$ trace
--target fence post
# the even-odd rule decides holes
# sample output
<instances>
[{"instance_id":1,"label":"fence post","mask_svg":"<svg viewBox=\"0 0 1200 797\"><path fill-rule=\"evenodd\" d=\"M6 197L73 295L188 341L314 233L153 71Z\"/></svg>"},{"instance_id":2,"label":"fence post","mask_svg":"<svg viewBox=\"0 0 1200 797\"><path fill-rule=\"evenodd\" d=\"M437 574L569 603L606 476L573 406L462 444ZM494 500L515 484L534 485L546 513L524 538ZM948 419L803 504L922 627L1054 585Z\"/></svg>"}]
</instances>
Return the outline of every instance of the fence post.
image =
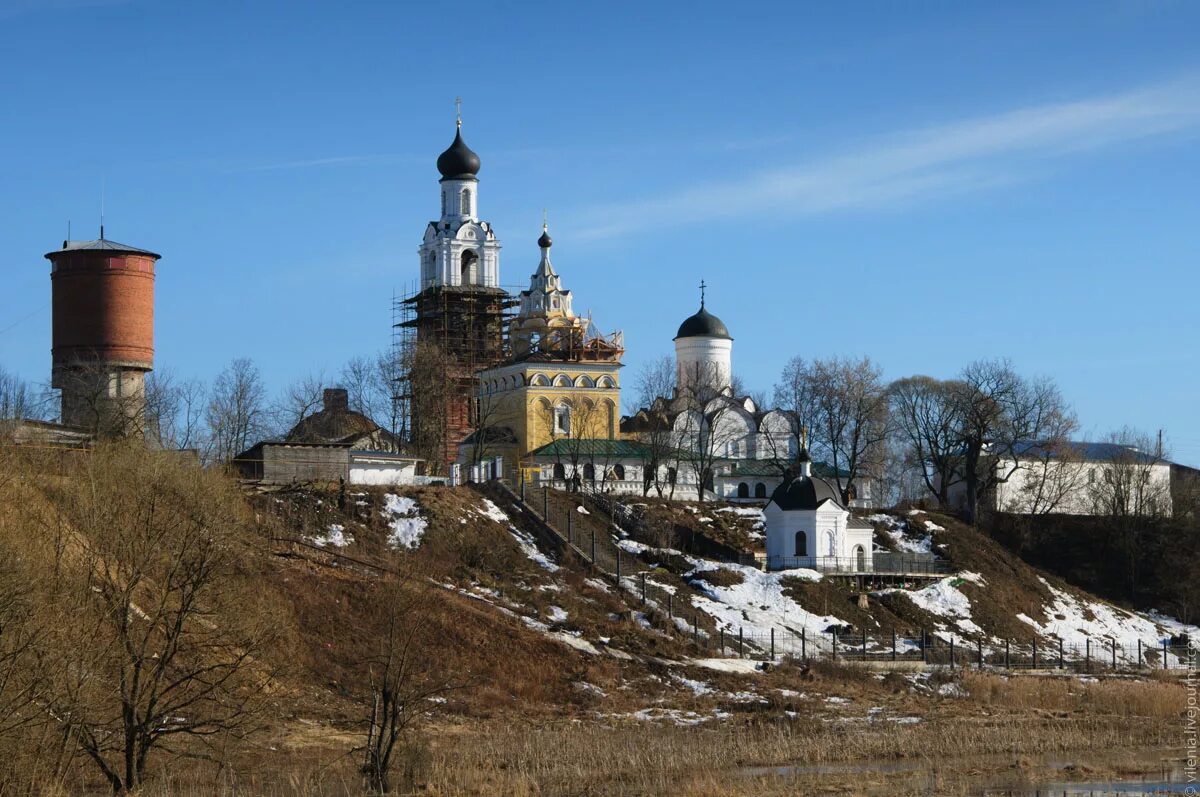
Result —
<instances>
[{"instance_id":1,"label":"fence post","mask_svg":"<svg viewBox=\"0 0 1200 797\"><path fill-rule=\"evenodd\" d=\"M719 635L720 653L723 657L725 649L724 629L723 627L719 629Z\"/></svg>"},{"instance_id":2,"label":"fence post","mask_svg":"<svg viewBox=\"0 0 1200 797\"><path fill-rule=\"evenodd\" d=\"M1091 657L1090 650L1090 637L1085 639L1085 671L1090 673L1090 661Z\"/></svg>"},{"instance_id":3,"label":"fence post","mask_svg":"<svg viewBox=\"0 0 1200 797\"><path fill-rule=\"evenodd\" d=\"M894 663L897 658L897 648L896 633L894 625L891 631L891 659Z\"/></svg>"},{"instance_id":4,"label":"fence post","mask_svg":"<svg viewBox=\"0 0 1200 797\"><path fill-rule=\"evenodd\" d=\"M806 643L806 630L802 627L801 634L801 641L802 657L802 661L807 662Z\"/></svg>"},{"instance_id":5,"label":"fence post","mask_svg":"<svg viewBox=\"0 0 1200 797\"><path fill-rule=\"evenodd\" d=\"M526 495L526 482L524 478L524 473L522 470L522 478L520 484L520 497L523 504L525 503Z\"/></svg>"},{"instance_id":6,"label":"fence post","mask_svg":"<svg viewBox=\"0 0 1200 797\"><path fill-rule=\"evenodd\" d=\"M1168 645L1167 639L1163 639L1163 668L1164 670L1168 669L1168 663L1167 659Z\"/></svg>"},{"instance_id":7,"label":"fence post","mask_svg":"<svg viewBox=\"0 0 1200 797\"><path fill-rule=\"evenodd\" d=\"M591 533L591 559L594 566L596 562L596 541L595 530L593 529Z\"/></svg>"},{"instance_id":8,"label":"fence post","mask_svg":"<svg viewBox=\"0 0 1200 797\"><path fill-rule=\"evenodd\" d=\"M1138 637L1137 644L1137 668L1141 669L1143 662L1142 640Z\"/></svg>"},{"instance_id":9,"label":"fence post","mask_svg":"<svg viewBox=\"0 0 1200 797\"><path fill-rule=\"evenodd\" d=\"M573 514L569 512L567 514L567 522L568 542L569 544L573 542Z\"/></svg>"},{"instance_id":10,"label":"fence post","mask_svg":"<svg viewBox=\"0 0 1200 797\"><path fill-rule=\"evenodd\" d=\"M977 638L977 658L978 664L976 668L982 670L984 662L982 647L982 643L981 639Z\"/></svg>"},{"instance_id":11,"label":"fence post","mask_svg":"<svg viewBox=\"0 0 1200 797\"><path fill-rule=\"evenodd\" d=\"M1061 636L1058 641L1059 641L1059 657L1058 668L1063 670L1064 666L1063 643Z\"/></svg>"},{"instance_id":12,"label":"fence post","mask_svg":"<svg viewBox=\"0 0 1200 797\"><path fill-rule=\"evenodd\" d=\"M925 665L929 663L927 644L927 636L926 631L923 627L921 630L921 640L922 660Z\"/></svg>"},{"instance_id":13,"label":"fence post","mask_svg":"<svg viewBox=\"0 0 1200 797\"><path fill-rule=\"evenodd\" d=\"M775 630L773 626L770 628L771 634L771 661L774 662L775 660Z\"/></svg>"},{"instance_id":14,"label":"fence post","mask_svg":"<svg viewBox=\"0 0 1200 797\"><path fill-rule=\"evenodd\" d=\"M669 620L673 621L673 594L668 591L668 616Z\"/></svg>"},{"instance_id":15,"label":"fence post","mask_svg":"<svg viewBox=\"0 0 1200 797\"><path fill-rule=\"evenodd\" d=\"M1116 642L1114 637L1111 641L1112 667L1114 671L1117 669L1116 648Z\"/></svg>"},{"instance_id":16,"label":"fence post","mask_svg":"<svg viewBox=\"0 0 1200 797\"><path fill-rule=\"evenodd\" d=\"M832 645L832 657L835 662L837 658L837 633L836 628L831 629Z\"/></svg>"},{"instance_id":17,"label":"fence post","mask_svg":"<svg viewBox=\"0 0 1200 797\"><path fill-rule=\"evenodd\" d=\"M548 487L544 486L543 489L543 513L542 511L543 519L549 524L548 509Z\"/></svg>"},{"instance_id":18,"label":"fence post","mask_svg":"<svg viewBox=\"0 0 1200 797\"><path fill-rule=\"evenodd\" d=\"M953 635L950 635L949 642L950 666L951 669L954 669L955 665L954 640Z\"/></svg>"},{"instance_id":19,"label":"fence post","mask_svg":"<svg viewBox=\"0 0 1200 797\"><path fill-rule=\"evenodd\" d=\"M1005 641L1005 645L1004 664L1006 670L1011 669L1010 664L1010 642L1006 637Z\"/></svg>"},{"instance_id":20,"label":"fence post","mask_svg":"<svg viewBox=\"0 0 1200 797\"><path fill-rule=\"evenodd\" d=\"M1032 669L1035 670L1037 669L1037 642L1035 637L1032 647Z\"/></svg>"},{"instance_id":21,"label":"fence post","mask_svg":"<svg viewBox=\"0 0 1200 797\"><path fill-rule=\"evenodd\" d=\"M620 589L621 571L621 549L618 544L616 547L616 577L618 585Z\"/></svg>"},{"instance_id":22,"label":"fence post","mask_svg":"<svg viewBox=\"0 0 1200 797\"><path fill-rule=\"evenodd\" d=\"M739 626L738 641L739 658L744 658L744 642L743 627Z\"/></svg>"},{"instance_id":23,"label":"fence post","mask_svg":"<svg viewBox=\"0 0 1200 797\"><path fill-rule=\"evenodd\" d=\"M698 620L697 615L693 612L693 638L694 644L698 644Z\"/></svg>"},{"instance_id":24,"label":"fence post","mask_svg":"<svg viewBox=\"0 0 1200 797\"><path fill-rule=\"evenodd\" d=\"M646 576L646 572L642 570L641 574L641 602L643 606L646 604L647 598Z\"/></svg>"},{"instance_id":25,"label":"fence post","mask_svg":"<svg viewBox=\"0 0 1200 797\"><path fill-rule=\"evenodd\" d=\"M862 649L863 662L865 663L867 659L867 639L865 627L864 626L863 632L861 649Z\"/></svg>"}]
</instances>

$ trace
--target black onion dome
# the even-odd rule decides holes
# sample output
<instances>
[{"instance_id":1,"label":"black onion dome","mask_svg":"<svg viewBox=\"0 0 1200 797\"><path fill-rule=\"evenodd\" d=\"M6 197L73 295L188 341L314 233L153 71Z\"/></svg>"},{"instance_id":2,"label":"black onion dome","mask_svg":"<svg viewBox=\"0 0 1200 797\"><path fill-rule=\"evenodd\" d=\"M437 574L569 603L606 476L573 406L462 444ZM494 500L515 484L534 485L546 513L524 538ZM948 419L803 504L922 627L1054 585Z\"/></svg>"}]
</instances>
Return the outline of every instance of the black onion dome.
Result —
<instances>
[{"instance_id":1,"label":"black onion dome","mask_svg":"<svg viewBox=\"0 0 1200 797\"><path fill-rule=\"evenodd\" d=\"M460 179L475 178L481 166L480 157L466 145L462 138L461 128L456 131L456 136L452 145L437 158L437 168L444 179Z\"/></svg>"},{"instance_id":2,"label":"black onion dome","mask_svg":"<svg viewBox=\"0 0 1200 797\"><path fill-rule=\"evenodd\" d=\"M733 340L726 326L720 319L706 310L702 305L701 309L695 314L684 321L679 328L675 338L702 337L712 337Z\"/></svg>"},{"instance_id":3,"label":"black onion dome","mask_svg":"<svg viewBox=\"0 0 1200 797\"><path fill-rule=\"evenodd\" d=\"M800 476L786 481L776 488L770 499L783 510L814 510L828 499L841 507L840 493L824 479L808 476Z\"/></svg>"},{"instance_id":4,"label":"black onion dome","mask_svg":"<svg viewBox=\"0 0 1200 797\"><path fill-rule=\"evenodd\" d=\"M543 232L539 238L537 243L540 248L550 248L552 245L552 240L548 233L544 228Z\"/></svg>"}]
</instances>

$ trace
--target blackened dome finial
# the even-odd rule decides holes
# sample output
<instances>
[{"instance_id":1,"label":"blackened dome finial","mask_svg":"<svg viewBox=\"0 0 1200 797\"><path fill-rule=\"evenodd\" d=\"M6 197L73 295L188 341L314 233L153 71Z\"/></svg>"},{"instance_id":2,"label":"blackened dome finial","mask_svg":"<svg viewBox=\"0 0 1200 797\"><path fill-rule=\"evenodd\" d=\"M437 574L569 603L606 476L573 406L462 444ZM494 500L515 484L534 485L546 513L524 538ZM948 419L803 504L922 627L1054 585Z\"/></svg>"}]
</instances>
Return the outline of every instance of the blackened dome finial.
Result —
<instances>
[{"instance_id":1,"label":"blackened dome finial","mask_svg":"<svg viewBox=\"0 0 1200 797\"><path fill-rule=\"evenodd\" d=\"M461 134L461 127L460 98L456 98L456 106L460 107L456 115L456 135L452 145L437 158L437 167L443 179L474 179L481 166L479 156L466 145Z\"/></svg>"}]
</instances>

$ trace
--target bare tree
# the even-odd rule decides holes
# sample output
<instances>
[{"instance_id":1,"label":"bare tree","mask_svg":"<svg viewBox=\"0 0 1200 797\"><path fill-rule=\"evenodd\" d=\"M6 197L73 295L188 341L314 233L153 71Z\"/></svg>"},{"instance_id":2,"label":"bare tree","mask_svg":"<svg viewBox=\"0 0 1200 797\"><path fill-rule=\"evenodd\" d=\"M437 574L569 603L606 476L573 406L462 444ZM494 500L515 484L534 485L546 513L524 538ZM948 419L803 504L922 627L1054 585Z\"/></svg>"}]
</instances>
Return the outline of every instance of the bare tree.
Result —
<instances>
[{"instance_id":1,"label":"bare tree","mask_svg":"<svg viewBox=\"0 0 1200 797\"><path fill-rule=\"evenodd\" d=\"M0 420L18 419L35 420L44 420L49 417L47 397L15 374L7 371L0 365Z\"/></svg>"},{"instance_id":2,"label":"bare tree","mask_svg":"<svg viewBox=\"0 0 1200 797\"><path fill-rule=\"evenodd\" d=\"M883 446L888 432L888 402L881 369L868 358L856 361L837 358L817 361L810 367L815 410L814 440L821 451L828 455L842 500L848 505L855 490L855 484L882 464Z\"/></svg>"},{"instance_id":3,"label":"bare tree","mask_svg":"<svg viewBox=\"0 0 1200 797\"><path fill-rule=\"evenodd\" d=\"M745 412L734 398L720 391L714 391L712 386L719 383L719 370L710 364L693 363L678 389L672 407L674 415L673 428L676 438L676 447L685 466L690 468L696 478L698 499L702 504L706 499L706 491L713 491L718 463L729 456L730 445L743 436L745 430L737 416Z\"/></svg>"},{"instance_id":4,"label":"bare tree","mask_svg":"<svg viewBox=\"0 0 1200 797\"><path fill-rule=\"evenodd\" d=\"M275 433L280 437L284 437L302 421L320 411L322 407L324 390L328 383L324 371L316 371L303 376L289 384L271 405L268 410Z\"/></svg>"},{"instance_id":5,"label":"bare tree","mask_svg":"<svg viewBox=\"0 0 1200 797\"><path fill-rule=\"evenodd\" d=\"M138 444L108 444L79 459L57 502L72 554L46 588L46 599L60 617L69 618L47 641L40 657L51 680L44 706L46 714L80 750L117 793L133 792L143 783L152 754L176 755L195 751L195 745L228 735L239 736L257 729L262 690L277 673L260 656L280 639L280 611L270 605L255 581L257 549L245 542L249 537L245 505L235 485L219 471L202 469L174 455L150 453Z\"/></svg>"},{"instance_id":6,"label":"bare tree","mask_svg":"<svg viewBox=\"0 0 1200 797\"><path fill-rule=\"evenodd\" d=\"M1019 485L1002 509L1009 512L1037 516L1049 514L1071 507L1076 500L1082 487L1086 465L1083 453L1069 440L1069 429L1064 428L1047 439L1030 445L1020 451L1022 477L1017 481ZM1074 429L1073 417L1068 428Z\"/></svg>"},{"instance_id":7,"label":"bare tree","mask_svg":"<svg viewBox=\"0 0 1200 797\"><path fill-rule=\"evenodd\" d=\"M976 523L981 497L1009 480L1020 467L1019 448L1030 441L1042 440L1064 425L1063 418L1071 413L1056 385L1048 379L1030 381L1020 377L1007 359L975 362L963 371L956 390L961 415L960 444L962 455L962 472L966 490L965 512L969 523Z\"/></svg>"},{"instance_id":8,"label":"bare tree","mask_svg":"<svg viewBox=\"0 0 1200 797\"><path fill-rule=\"evenodd\" d=\"M652 487L661 498L665 487L672 490L674 486L665 476L667 467L678 466L675 455L676 446L667 410L675 389L676 374L675 365L671 358L665 356L643 364L636 377L635 388L639 408L630 419L630 424L641 446L643 479L643 495L647 495Z\"/></svg>"},{"instance_id":9,"label":"bare tree","mask_svg":"<svg viewBox=\"0 0 1200 797\"><path fill-rule=\"evenodd\" d=\"M963 405L957 400L962 390L957 385L925 376L915 376L894 381L889 389L890 413L901 446L906 449L905 457L910 468L919 475L925 486L943 508L948 507L950 490L961 481L961 437Z\"/></svg>"},{"instance_id":10,"label":"bare tree","mask_svg":"<svg viewBox=\"0 0 1200 797\"><path fill-rule=\"evenodd\" d=\"M148 443L160 449L189 449L199 445L206 394L205 385L197 379L179 380L171 369L160 369L147 375L145 393L145 428Z\"/></svg>"},{"instance_id":11,"label":"bare tree","mask_svg":"<svg viewBox=\"0 0 1200 797\"><path fill-rule=\"evenodd\" d=\"M431 652L438 644L428 621L431 597L427 586L412 579L393 579L383 582L381 603L385 610L385 626L381 634L366 635L367 645L373 649L366 661L370 684L369 719L366 743L360 751L364 754L363 772L369 789L378 793L390 793L393 787L393 773L404 753L413 751L419 745L415 737L421 723L436 707L445 694L465 685L455 682ZM406 787L413 786L413 771L403 772ZM408 764L414 762L410 754Z\"/></svg>"},{"instance_id":12,"label":"bare tree","mask_svg":"<svg viewBox=\"0 0 1200 797\"><path fill-rule=\"evenodd\" d=\"M1171 516L1170 476L1161 442L1133 429L1126 428L1108 436L1107 456L1093 471L1096 475L1089 478L1088 492L1093 513L1107 517L1114 537L1116 553L1127 562L1129 598L1136 599L1139 582L1139 563L1145 552L1144 545L1148 535L1161 521Z\"/></svg>"},{"instance_id":13,"label":"bare tree","mask_svg":"<svg viewBox=\"0 0 1200 797\"><path fill-rule=\"evenodd\" d=\"M246 449L258 438L266 434L270 428L264 388L258 368L248 359L240 358L232 361L218 376L214 382L205 413L208 430L208 455L213 461L226 462Z\"/></svg>"},{"instance_id":14,"label":"bare tree","mask_svg":"<svg viewBox=\"0 0 1200 797\"><path fill-rule=\"evenodd\" d=\"M436 343L422 342L413 347L402 367L404 375L405 393L409 396L412 418L412 443L416 455L426 461L432 473L444 473L447 465L447 428L450 404L456 394L454 366L443 350Z\"/></svg>"}]
</instances>

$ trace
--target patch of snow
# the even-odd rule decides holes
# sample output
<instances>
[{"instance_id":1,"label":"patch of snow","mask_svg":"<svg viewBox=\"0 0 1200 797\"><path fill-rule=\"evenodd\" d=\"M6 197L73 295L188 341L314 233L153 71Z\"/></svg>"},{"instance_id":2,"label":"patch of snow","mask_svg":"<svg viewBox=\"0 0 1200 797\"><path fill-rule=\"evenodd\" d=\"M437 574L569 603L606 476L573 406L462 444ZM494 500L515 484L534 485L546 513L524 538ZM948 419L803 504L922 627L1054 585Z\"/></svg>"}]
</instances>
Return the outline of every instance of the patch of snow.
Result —
<instances>
[{"instance_id":1,"label":"patch of snow","mask_svg":"<svg viewBox=\"0 0 1200 797\"><path fill-rule=\"evenodd\" d=\"M902 717L891 717L887 718L888 721L903 725L920 723L922 721L920 717L910 716L904 716Z\"/></svg>"},{"instance_id":2,"label":"patch of snow","mask_svg":"<svg viewBox=\"0 0 1200 797\"><path fill-rule=\"evenodd\" d=\"M677 673L672 672L671 677L675 680L692 691L694 695L698 697L712 692L713 690L710 685L702 681L691 679Z\"/></svg>"},{"instance_id":3,"label":"patch of snow","mask_svg":"<svg viewBox=\"0 0 1200 797\"><path fill-rule=\"evenodd\" d=\"M555 572L559 571L559 566L555 564L543 553L538 549L532 536L527 532L509 524L509 531L527 558L549 572Z\"/></svg>"},{"instance_id":4,"label":"patch of snow","mask_svg":"<svg viewBox=\"0 0 1200 797\"><path fill-rule=\"evenodd\" d=\"M576 506L576 511L580 514L584 515L588 515L591 513L582 505Z\"/></svg>"},{"instance_id":5,"label":"patch of snow","mask_svg":"<svg viewBox=\"0 0 1200 797\"><path fill-rule=\"evenodd\" d=\"M937 692L940 696L957 698L966 697L968 693L961 685L955 682L950 682L939 685Z\"/></svg>"},{"instance_id":6,"label":"patch of snow","mask_svg":"<svg viewBox=\"0 0 1200 797\"><path fill-rule=\"evenodd\" d=\"M976 583L982 583L982 578L977 574L966 572L953 576L946 577L922 589L912 591L896 589L884 590L882 594L897 593L905 595L920 608L943 619L956 626L961 632L979 634L983 631L972 619L971 605L969 599L952 584L959 578Z\"/></svg>"},{"instance_id":7,"label":"patch of snow","mask_svg":"<svg viewBox=\"0 0 1200 797\"><path fill-rule=\"evenodd\" d=\"M589 578L584 580L585 584L593 588L603 592L609 592L610 590L608 585L604 582L595 578Z\"/></svg>"},{"instance_id":8,"label":"patch of snow","mask_svg":"<svg viewBox=\"0 0 1200 797\"><path fill-rule=\"evenodd\" d=\"M702 658L685 660L687 664L726 673L743 674L755 674L760 673L759 664L753 660L743 659Z\"/></svg>"},{"instance_id":9,"label":"patch of snow","mask_svg":"<svg viewBox=\"0 0 1200 797\"><path fill-rule=\"evenodd\" d=\"M385 518L389 518L389 524L391 531L388 536L388 543L394 547L413 549L419 546L421 538L427 527L427 521L418 515L419 505L411 498L386 493L384 506L382 513Z\"/></svg>"},{"instance_id":10,"label":"patch of snow","mask_svg":"<svg viewBox=\"0 0 1200 797\"><path fill-rule=\"evenodd\" d=\"M607 693L599 687L586 681L573 682L573 687L583 692L600 697L607 697Z\"/></svg>"},{"instance_id":11,"label":"patch of snow","mask_svg":"<svg viewBox=\"0 0 1200 797\"><path fill-rule=\"evenodd\" d=\"M319 547L329 546L339 548L349 545L353 540L352 536L345 534L344 526L337 524L332 524L325 533L312 538L312 543Z\"/></svg>"},{"instance_id":12,"label":"patch of snow","mask_svg":"<svg viewBox=\"0 0 1200 797\"><path fill-rule=\"evenodd\" d=\"M506 524L510 522L508 515L489 499L483 498L484 509L480 511L483 516L497 522Z\"/></svg>"},{"instance_id":13,"label":"patch of snow","mask_svg":"<svg viewBox=\"0 0 1200 797\"><path fill-rule=\"evenodd\" d=\"M559 623L565 622L568 618L568 614L565 610L558 606L552 604L547 611L552 622Z\"/></svg>"},{"instance_id":14,"label":"patch of snow","mask_svg":"<svg viewBox=\"0 0 1200 797\"><path fill-rule=\"evenodd\" d=\"M1159 615L1148 617L1139 615L1103 602L1082 599L1055 587L1038 577L1054 599L1043 607L1043 613L1050 619L1045 622L1038 622L1023 614L1018 614L1017 618L1033 627L1042 635L1061 639L1066 646L1084 647L1087 639L1091 638L1093 647L1099 644L1107 647L1110 639L1115 639L1118 646L1118 658L1125 660L1136 658L1136 650L1139 639L1146 649L1160 648L1162 640L1174 634L1186 633L1193 637L1200 633L1200 629Z\"/></svg>"},{"instance_id":15,"label":"patch of snow","mask_svg":"<svg viewBox=\"0 0 1200 797\"><path fill-rule=\"evenodd\" d=\"M849 699L836 696L831 696L826 698L825 702L832 704L847 704L853 701Z\"/></svg>"}]
</instances>

